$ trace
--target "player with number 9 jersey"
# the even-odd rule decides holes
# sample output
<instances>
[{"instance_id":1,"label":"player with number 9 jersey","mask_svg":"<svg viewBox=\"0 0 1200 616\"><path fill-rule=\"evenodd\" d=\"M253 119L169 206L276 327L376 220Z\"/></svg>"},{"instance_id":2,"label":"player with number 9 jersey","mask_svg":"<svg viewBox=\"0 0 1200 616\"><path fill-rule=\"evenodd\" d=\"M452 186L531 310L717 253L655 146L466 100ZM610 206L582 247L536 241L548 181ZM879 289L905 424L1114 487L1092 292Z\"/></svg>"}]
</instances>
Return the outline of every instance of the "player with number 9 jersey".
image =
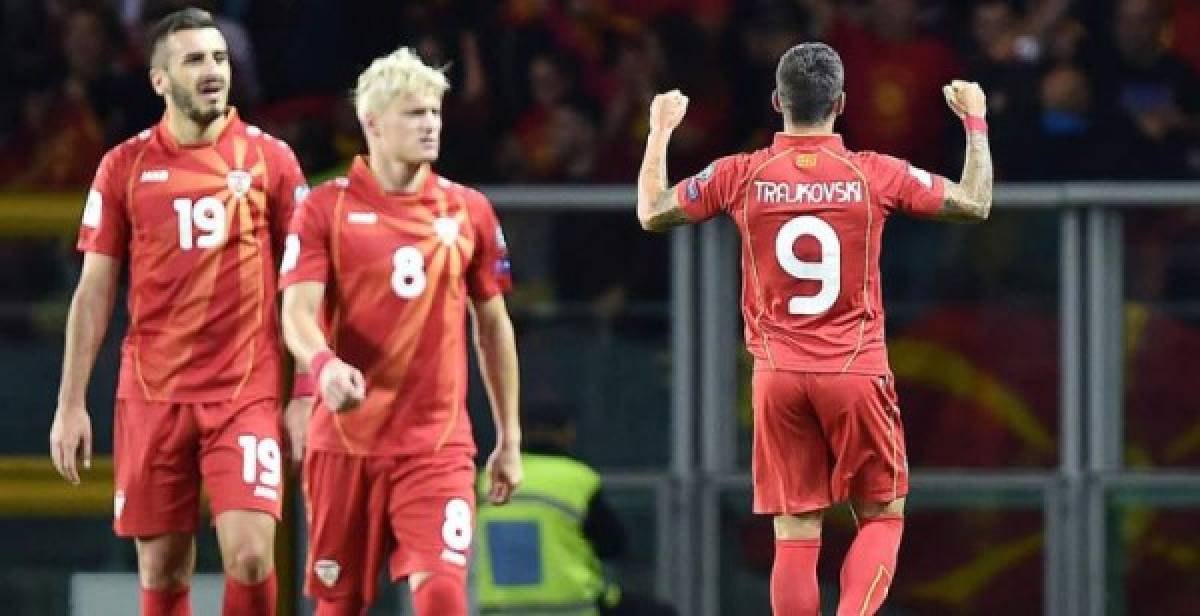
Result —
<instances>
[{"instance_id":1,"label":"player with number 9 jersey","mask_svg":"<svg viewBox=\"0 0 1200 616\"><path fill-rule=\"evenodd\" d=\"M493 476L493 502L504 502L520 477L519 432L516 424L517 362L512 327L502 295L510 286L510 267L504 237L490 202L480 193L439 176L431 167L437 156L442 96L449 84L441 71L425 65L411 50L404 48L375 60L359 77L355 104L368 143L368 154L355 159L347 175L316 187L291 225L282 265L284 337L301 365L308 365L318 396L308 421L302 480L310 532L305 592L316 599L316 615L362 613L377 597L376 574L386 560L393 580L407 579L418 616L466 616L466 582L475 507L475 446L467 411L467 314L473 316L481 369L496 420L497 448L488 464Z\"/></svg>"},{"instance_id":2,"label":"player with number 9 jersey","mask_svg":"<svg viewBox=\"0 0 1200 616\"><path fill-rule=\"evenodd\" d=\"M966 123L968 148L962 183L955 183L889 156L848 150L832 128L845 106L841 58L828 46L814 42L793 47L779 59L773 103L783 116L784 128L767 148L722 158L670 189L665 178L666 143L686 111L687 98L677 91L656 96L651 107L651 130L639 179L638 216L647 230L664 230L678 224L703 222L723 213L735 223L741 237L742 310L747 348L754 358L752 389L754 420L753 464L754 512L775 515L776 555L770 587L775 614L806 615L819 613L816 567L823 511L835 504L850 501L859 522L859 533L843 565L838 614L873 614L878 610L891 582L902 529L908 474L903 425L886 353L880 260L884 223L895 213L933 219L969 221L987 218L991 199L991 165L983 118L983 94L977 85L959 81L946 86L947 103Z\"/></svg>"}]
</instances>

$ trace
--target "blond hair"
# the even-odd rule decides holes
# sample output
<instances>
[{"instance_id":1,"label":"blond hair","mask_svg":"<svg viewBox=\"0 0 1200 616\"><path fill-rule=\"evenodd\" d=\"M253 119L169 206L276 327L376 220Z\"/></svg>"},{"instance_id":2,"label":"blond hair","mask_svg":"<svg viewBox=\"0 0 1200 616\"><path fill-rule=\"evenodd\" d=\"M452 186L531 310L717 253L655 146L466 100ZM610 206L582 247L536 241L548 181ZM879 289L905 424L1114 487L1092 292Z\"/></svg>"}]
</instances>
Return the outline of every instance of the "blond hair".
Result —
<instances>
[{"instance_id":1,"label":"blond hair","mask_svg":"<svg viewBox=\"0 0 1200 616\"><path fill-rule=\"evenodd\" d=\"M413 50L407 47L402 47L389 54L378 58L359 75L354 93L354 102L357 115L361 121L370 113L379 111L397 96L406 95L424 96L428 95L441 96L449 89L449 82L442 69L435 68L425 64Z\"/></svg>"}]
</instances>

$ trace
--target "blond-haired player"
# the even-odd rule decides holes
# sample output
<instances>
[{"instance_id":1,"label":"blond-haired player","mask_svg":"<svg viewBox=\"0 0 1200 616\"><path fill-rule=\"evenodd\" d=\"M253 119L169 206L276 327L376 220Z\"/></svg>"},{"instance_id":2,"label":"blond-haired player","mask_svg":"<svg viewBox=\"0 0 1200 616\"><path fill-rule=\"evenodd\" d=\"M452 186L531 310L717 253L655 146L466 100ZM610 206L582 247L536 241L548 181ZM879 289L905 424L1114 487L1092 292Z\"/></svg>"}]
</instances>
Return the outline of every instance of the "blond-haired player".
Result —
<instances>
[{"instance_id":1,"label":"blond-haired player","mask_svg":"<svg viewBox=\"0 0 1200 616\"><path fill-rule=\"evenodd\" d=\"M489 461L490 501L504 503L521 479L517 409L518 371L513 331L502 294L510 286L509 263L502 233L490 203L482 194L438 176L430 167L438 156L442 99L449 85L442 72L428 66L406 48L375 60L358 79L355 103L369 153L356 159L347 175L315 188L292 225L283 262L284 338L300 364L310 367L319 397L309 421L303 475L310 529L306 592L317 600L317 616L363 614L376 595L376 573L387 557L393 580L408 579L419 616L466 615L466 569L474 522L474 444L465 404L467 379L465 316L473 314L479 358L496 425L497 445Z\"/></svg>"}]
</instances>

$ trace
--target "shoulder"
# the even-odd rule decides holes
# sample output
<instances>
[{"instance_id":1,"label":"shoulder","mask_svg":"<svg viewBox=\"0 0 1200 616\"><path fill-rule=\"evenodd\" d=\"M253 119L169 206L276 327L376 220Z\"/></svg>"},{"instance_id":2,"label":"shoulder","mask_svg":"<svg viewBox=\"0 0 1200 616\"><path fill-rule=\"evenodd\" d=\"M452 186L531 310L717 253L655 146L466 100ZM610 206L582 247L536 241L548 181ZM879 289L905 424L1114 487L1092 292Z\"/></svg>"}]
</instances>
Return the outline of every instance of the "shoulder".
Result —
<instances>
[{"instance_id":1,"label":"shoulder","mask_svg":"<svg viewBox=\"0 0 1200 616\"><path fill-rule=\"evenodd\" d=\"M894 156L868 150L862 151L847 151L848 159L858 166L866 174L884 173L888 174L907 169L908 165L907 161Z\"/></svg>"},{"instance_id":2,"label":"shoulder","mask_svg":"<svg viewBox=\"0 0 1200 616\"><path fill-rule=\"evenodd\" d=\"M443 176L435 174L435 179L438 189L446 192L447 194L461 197L468 202L473 204L482 203L490 203L486 196L478 190Z\"/></svg>"},{"instance_id":3,"label":"shoulder","mask_svg":"<svg viewBox=\"0 0 1200 616\"><path fill-rule=\"evenodd\" d=\"M444 191L449 196L462 199L468 209L468 213L473 217L478 214L486 214L494 217L494 208L490 200L485 194L476 189L438 175L436 179L438 189Z\"/></svg>"},{"instance_id":4,"label":"shoulder","mask_svg":"<svg viewBox=\"0 0 1200 616\"><path fill-rule=\"evenodd\" d=\"M128 168L153 142L153 129L147 128L112 147L104 154L101 165L113 171Z\"/></svg>"},{"instance_id":5,"label":"shoulder","mask_svg":"<svg viewBox=\"0 0 1200 616\"><path fill-rule=\"evenodd\" d=\"M559 474L572 476L582 488L591 483L599 485L600 477L598 472L582 461L568 455L561 455L540 453L536 454L528 453L524 455L527 461L547 467L553 467Z\"/></svg>"},{"instance_id":6,"label":"shoulder","mask_svg":"<svg viewBox=\"0 0 1200 616\"><path fill-rule=\"evenodd\" d=\"M741 152L728 155L718 158L711 163L709 168L713 169L713 173L732 174L745 173L757 163L767 160L771 156L769 147L749 152Z\"/></svg>"},{"instance_id":7,"label":"shoulder","mask_svg":"<svg viewBox=\"0 0 1200 616\"><path fill-rule=\"evenodd\" d=\"M295 155L289 144L285 141L272 135L253 124L242 124L240 132L248 140L253 143L261 144L264 150L267 155L285 159L286 160L295 160Z\"/></svg>"},{"instance_id":8,"label":"shoulder","mask_svg":"<svg viewBox=\"0 0 1200 616\"><path fill-rule=\"evenodd\" d=\"M304 200L303 208L310 208L314 207L323 208L331 208L336 202L340 195L350 185L349 178L340 176L324 182L312 188Z\"/></svg>"}]
</instances>

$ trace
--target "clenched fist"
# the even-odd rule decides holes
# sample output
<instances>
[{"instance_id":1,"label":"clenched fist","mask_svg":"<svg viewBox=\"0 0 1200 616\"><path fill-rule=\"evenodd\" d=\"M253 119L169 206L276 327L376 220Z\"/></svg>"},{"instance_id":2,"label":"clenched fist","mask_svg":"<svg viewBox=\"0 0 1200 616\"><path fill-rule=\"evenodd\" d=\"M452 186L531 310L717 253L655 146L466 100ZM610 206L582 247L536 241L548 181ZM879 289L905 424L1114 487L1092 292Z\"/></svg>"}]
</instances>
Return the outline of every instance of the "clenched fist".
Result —
<instances>
[{"instance_id":1,"label":"clenched fist","mask_svg":"<svg viewBox=\"0 0 1200 616\"><path fill-rule=\"evenodd\" d=\"M335 357L323 367L318 377L318 385L322 398L327 406L335 412L342 412L354 409L361 403L365 396L365 380L361 372L356 368Z\"/></svg>"},{"instance_id":2,"label":"clenched fist","mask_svg":"<svg viewBox=\"0 0 1200 616\"><path fill-rule=\"evenodd\" d=\"M650 107L650 127L652 131L668 132L673 131L681 122L686 112L689 98L676 89L669 92L655 95Z\"/></svg>"},{"instance_id":3,"label":"clenched fist","mask_svg":"<svg viewBox=\"0 0 1200 616\"><path fill-rule=\"evenodd\" d=\"M948 105L955 114L961 118L965 116L983 117L986 113L986 96L978 83L959 80L954 80L950 84L943 86L943 92Z\"/></svg>"}]
</instances>

